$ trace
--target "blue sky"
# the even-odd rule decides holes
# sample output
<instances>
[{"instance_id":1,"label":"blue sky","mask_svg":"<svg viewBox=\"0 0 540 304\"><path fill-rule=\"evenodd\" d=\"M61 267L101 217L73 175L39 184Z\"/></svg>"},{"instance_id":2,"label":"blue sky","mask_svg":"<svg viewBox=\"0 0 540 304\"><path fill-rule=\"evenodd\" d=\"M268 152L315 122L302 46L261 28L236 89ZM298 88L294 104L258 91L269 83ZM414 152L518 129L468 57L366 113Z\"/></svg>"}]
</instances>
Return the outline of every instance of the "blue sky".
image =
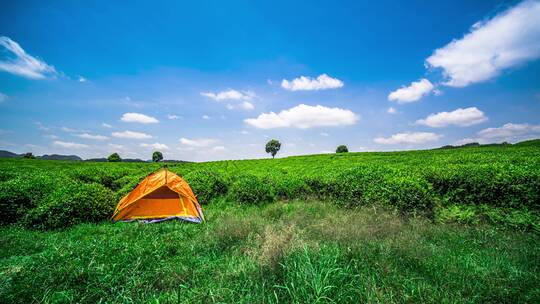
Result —
<instances>
[{"instance_id":1,"label":"blue sky","mask_svg":"<svg viewBox=\"0 0 540 304\"><path fill-rule=\"evenodd\" d=\"M474 141L483 142L517 141L540 136L540 1L359 1L341 2L284 1L260 2L250 1L181 3L177 1L142 4L114 1L88 3L74 1L5 3L0 13L0 148L17 152L76 154L85 158L103 157L115 151L125 158L150 158L152 150L161 150L166 158L196 161L268 157L264 152L264 143L274 137L283 143L279 156L333 152L338 144L346 144L351 151L422 149Z\"/></svg>"}]
</instances>

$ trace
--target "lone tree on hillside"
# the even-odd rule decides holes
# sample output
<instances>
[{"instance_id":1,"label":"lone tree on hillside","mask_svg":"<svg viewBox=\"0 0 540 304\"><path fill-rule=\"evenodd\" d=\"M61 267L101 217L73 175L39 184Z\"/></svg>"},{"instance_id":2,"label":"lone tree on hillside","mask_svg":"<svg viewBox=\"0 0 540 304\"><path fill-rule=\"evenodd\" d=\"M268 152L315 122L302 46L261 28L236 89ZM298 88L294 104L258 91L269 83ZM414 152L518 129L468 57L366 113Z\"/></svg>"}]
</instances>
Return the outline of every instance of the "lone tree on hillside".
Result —
<instances>
[{"instance_id":1,"label":"lone tree on hillside","mask_svg":"<svg viewBox=\"0 0 540 304\"><path fill-rule=\"evenodd\" d=\"M35 155L34 157L33 153L29 152L24 154L23 155L22 157L26 159L35 159Z\"/></svg>"},{"instance_id":2,"label":"lone tree on hillside","mask_svg":"<svg viewBox=\"0 0 540 304\"><path fill-rule=\"evenodd\" d=\"M161 152L157 151L155 151L154 153L153 151L152 157L152 161L154 162L158 162L162 160L163 160L163 156Z\"/></svg>"},{"instance_id":3,"label":"lone tree on hillside","mask_svg":"<svg viewBox=\"0 0 540 304\"><path fill-rule=\"evenodd\" d=\"M339 145L336 150L336 153L345 153L349 152L347 146L345 145Z\"/></svg>"},{"instance_id":4,"label":"lone tree on hillside","mask_svg":"<svg viewBox=\"0 0 540 304\"><path fill-rule=\"evenodd\" d=\"M118 153L114 153L110 155L107 159L108 162L121 162L121 159Z\"/></svg>"},{"instance_id":5,"label":"lone tree on hillside","mask_svg":"<svg viewBox=\"0 0 540 304\"><path fill-rule=\"evenodd\" d=\"M280 149L281 148L281 144L278 140L272 139L266 145L265 149L266 153L270 153L272 156L273 159L277 153Z\"/></svg>"}]
</instances>

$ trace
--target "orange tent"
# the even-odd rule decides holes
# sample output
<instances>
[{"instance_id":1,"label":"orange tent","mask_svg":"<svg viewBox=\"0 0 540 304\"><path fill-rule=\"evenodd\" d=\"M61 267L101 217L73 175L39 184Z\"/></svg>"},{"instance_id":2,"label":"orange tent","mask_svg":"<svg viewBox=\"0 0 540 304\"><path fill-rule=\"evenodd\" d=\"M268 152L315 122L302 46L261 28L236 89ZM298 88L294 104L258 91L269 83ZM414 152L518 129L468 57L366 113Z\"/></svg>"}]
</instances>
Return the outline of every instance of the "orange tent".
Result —
<instances>
[{"instance_id":1,"label":"orange tent","mask_svg":"<svg viewBox=\"0 0 540 304\"><path fill-rule=\"evenodd\" d=\"M128 194L120 200L111 219L114 221L125 221L142 220L146 222L157 222L172 219L179 219L199 223L204 220L202 210L195 196L187 182L177 175L164 168L149 175L143 180Z\"/></svg>"}]
</instances>

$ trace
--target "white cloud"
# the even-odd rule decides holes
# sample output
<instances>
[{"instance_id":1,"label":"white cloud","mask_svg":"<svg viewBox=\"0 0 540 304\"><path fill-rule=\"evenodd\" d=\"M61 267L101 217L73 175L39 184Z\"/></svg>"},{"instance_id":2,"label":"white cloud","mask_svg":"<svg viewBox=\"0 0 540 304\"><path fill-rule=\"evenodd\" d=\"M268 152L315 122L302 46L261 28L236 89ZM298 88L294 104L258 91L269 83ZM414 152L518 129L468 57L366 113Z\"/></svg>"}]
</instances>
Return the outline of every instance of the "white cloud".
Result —
<instances>
[{"instance_id":1,"label":"white cloud","mask_svg":"<svg viewBox=\"0 0 540 304\"><path fill-rule=\"evenodd\" d=\"M171 114L169 114L168 113L167 118L171 120L175 120L179 118L179 116Z\"/></svg>"},{"instance_id":2,"label":"white cloud","mask_svg":"<svg viewBox=\"0 0 540 304\"><path fill-rule=\"evenodd\" d=\"M7 100L8 98L8 96L7 95L0 92L0 103L1 103Z\"/></svg>"},{"instance_id":3,"label":"white cloud","mask_svg":"<svg viewBox=\"0 0 540 304\"><path fill-rule=\"evenodd\" d=\"M140 147L149 148L151 148L157 150L167 150L170 148L165 144L164 144L156 142L156 143L151 144L143 143L140 144Z\"/></svg>"},{"instance_id":4,"label":"white cloud","mask_svg":"<svg viewBox=\"0 0 540 304\"><path fill-rule=\"evenodd\" d=\"M38 128L38 130L45 131L50 131L51 128L44 125L43 123L39 122L35 122L35 124Z\"/></svg>"},{"instance_id":5,"label":"white cloud","mask_svg":"<svg viewBox=\"0 0 540 304\"><path fill-rule=\"evenodd\" d=\"M187 146L192 147L207 147L213 145L218 142L217 141L217 140L208 138L196 139L180 138L180 143Z\"/></svg>"},{"instance_id":6,"label":"white cloud","mask_svg":"<svg viewBox=\"0 0 540 304\"><path fill-rule=\"evenodd\" d=\"M84 83L82 82L87 82L87 79L85 77L81 76L79 76L78 79L78 81Z\"/></svg>"},{"instance_id":7,"label":"white cloud","mask_svg":"<svg viewBox=\"0 0 540 304\"><path fill-rule=\"evenodd\" d=\"M212 150L218 152L222 151L226 151L226 148L223 146L216 146L212 148Z\"/></svg>"},{"instance_id":8,"label":"white cloud","mask_svg":"<svg viewBox=\"0 0 540 304\"><path fill-rule=\"evenodd\" d=\"M87 148L90 146L83 144L71 142L55 141L53 143L54 146L65 148L76 149L80 149Z\"/></svg>"},{"instance_id":9,"label":"white cloud","mask_svg":"<svg viewBox=\"0 0 540 304\"><path fill-rule=\"evenodd\" d=\"M316 90L335 89L343 87L344 83L340 80L336 78L331 77L326 74L320 74L316 79L311 77L301 76L290 81L283 79L281 83L281 87L287 90L293 91L304 90Z\"/></svg>"},{"instance_id":10,"label":"white cloud","mask_svg":"<svg viewBox=\"0 0 540 304\"><path fill-rule=\"evenodd\" d=\"M95 140L105 140L109 138L107 136L99 135L95 135L87 133L84 133L75 135L81 138Z\"/></svg>"},{"instance_id":11,"label":"white cloud","mask_svg":"<svg viewBox=\"0 0 540 304\"><path fill-rule=\"evenodd\" d=\"M329 135L329 134L325 132L321 132L320 135L326 137L330 136Z\"/></svg>"},{"instance_id":12,"label":"white cloud","mask_svg":"<svg viewBox=\"0 0 540 304\"><path fill-rule=\"evenodd\" d=\"M231 89L228 89L228 90L220 92L215 93L211 92L204 92L200 93L201 95L216 100L214 101L235 100L250 100L254 97L256 96L254 92L250 91L239 91Z\"/></svg>"},{"instance_id":13,"label":"white cloud","mask_svg":"<svg viewBox=\"0 0 540 304\"><path fill-rule=\"evenodd\" d=\"M71 128L64 126L63 125L60 129L65 132L70 133L80 132L84 132L84 131Z\"/></svg>"},{"instance_id":14,"label":"white cloud","mask_svg":"<svg viewBox=\"0 0 540 304\"><path fill-rule=\"evenodd\" d=\"M389 114L397 114L397 110L393 107L389 107L386 112Z\"/></svg>"},{"instance_id":15,"label":"white cloud","mask_svg":"<svg viewBox=\"0 0 540 304\"><path fill-rule=\"evenodd\" d=\"M321 105L311 106L303 104L299 105L287 110L283 110L277 114L273 112L260 114L257 118L245 119L244 121L248 124L257 128L266 129L287 127L292 128L306 129L316 127L330 127L350 125L354 124L358 121L359 117L350 110L338 108L329 108Z\"/></svg>"},{"instance_id":16,"label":"white cloud","mask_svg":"<svg viewBox=\"0 0 540 304\"><path fill-rule=\"evenodd\" d=\"M113 149L117 149L120 150L124 148L124 146L122 145L109 143L108 146Z\"/></svg>"},{"instance_id":17,"label":"white cloud","mask_svg":"<svg viewBox=\"0 0 540 304\"><path fill-rule=\"evenodd\" d=\"M238 105L241 109L250 110L254 109L254 105L251 103L247 101L245 101Z\"/></svg>"},{"instance_id":18,"label":"white cloud","mask_svg":"<svg viewBox=\"0 0 540 304\"><path fill-rule=\"evenodd\" d=\"M456 141L454 145L462 145L467 143L476 142L483 144L506 141L509 142L516 142L540 137L540 125L507 123L500 127L487 128L478 132L475 137L466 138Z\"/></svg>"},{"instance_id":19,"label":"white cloud","mask_svg":"<svg viewBox=\"0 0 540 304\"><path fill-rule=\"evenodd\" d=\"M388 138L380 137L374 139L374 142L380 144L419 144L428 142L435 141L443 136L435 133L423 132L406 132L404 133L399 133L395 134Z\"/></svg>"},{"instance_id":20,"label":"white cloud","mask_svg":"<svg viewBox=\"0 0 540 304\"><path fill-rule=\"evenodd\" d=\"M106 128L112 128L112 126L111 125L106 123L102 123L102 126Z\"/></svg>"},{"instance_id":21,"label":"white cloud","mask_svg":"<svg viewBox=\"0 0 540 304\"><path fill-rule=\"evenodd\" d=\"M211 119L209 118L211 117L207 115L203 115L202 118L202 119L207 120Z\"/></svg>"},{"instance_id":22,"label":"white cloud","mask_svg":"<svg viewBox=\"0 0 540 304\"><path fill-rule=\"evenodd\" d=\"M451 42L445 46L436 50L426 61L428 67L441 68L446 80L445 85L453 87L463 87L471 84L488 80L497 76L504 70L538 58L540 57L540 1L524 1L519 4L507 10L484 22L477 22L463 38Z\"/></svg>"},{"instance_id":23,"label":"white cloud","mask_svg":"<svg viewBox=\"0 0 540 304\"><path fill-rule=\"evenodd\" d=\"M125 131L121 132L115 132L111 133L112 136L117 138L136 139L147 139L152 138L152 136L145 133L140 132L128 131Z\"/></svg>"},{"instance_id":24,"label":"white cloud","mask_svg":"<svg viewBox=\"0 0 540 304\"><path fill-rule=\"evenodd\" d=\"M441 112L434 114L430 114L427 118L418 120L414 123L421 125L438 128L439 127L445 127L450 125L454 125L462 127L466 127L484 122L488 120L484 113L475 107L464 108L459 108L451 112Z\"/></svg>"},{"instance_id":25,"label":"white cloud","mask_svg":"<svg viewBox=\"0 0 540 304\"><path fill-rule=\"evenodd\" d=\"M40 60L28 54L22 49L18 43L5 36L0 36L0 46L4 48L7 52L4 53L9 53L13 56L10 58L3 58L0 62L0 70L31 79L43 79L49 76L53 76L57 74L55 68Z\"/></svg>"},{"instance_id":26,"label":"white cloud","mask_svg":"<svg viewBox=\"0 0 540 304\"><path fill-rule=\"evenodd\" d=\"M427 79L423 78L416 82L412 82L408 87L403 87L392 92L388 96L388 100L397 102L398 103L408 103L417 101L424 96L428 94L434 89L434 85Z\"/></svg>"},{"instance_id":27,"label":"white cloud","mask_svg":"<svg viewBox=\"0 0 540 304\"><path fill-rule=\"evenodd\" d=\"M478 136L483 139L506 139L511 140L516 137L540 135L540 125L522 124L506 123L502 127L494 128L487 128L482 130L478 132Z\"/></svg>"},{"instance_id":28,"label":"white cloud","mask_svg":"<svg viewBox=\"0 0 540 304\"><path fill-rule=\"evenodd\" d=\"M244 135L247 135L251 133L245 130L242 130L240 133Z\"/></svg>"},{"instance_id":29,"label":"white cloud","mask_svg":"<svg viewBox=\"0 0 540 304\"><path fill-rule=\"evenodd\" d=\"M155 123L159 123L159 122L156 118L139 113L124 113L121 118L121 121L126 122L131 122L147 124Z\"/></svg>"},{"instance_id":30,"label":"white cloud","mask_svg":"<svg viewBox=\"0 0 540 304\"><path fill-rule=\"evenodd\" d=\"M50 139L59 139L59 137L55 135L51 134L49 135L44 135L43 137Z\"/></svg>"},{"instance_id":31,"label":"white cloud","mask_svg":"<svg viewBox=\"0 0 540 304\"><path fill-rule=\"evenodd\" d=\"M252 110L254 109L254 105L251 102L245 101L242 102L236 105L230 104L228 104L226 105L227 109L231 110L235 109Z\"/></svg>"}]
</instances>

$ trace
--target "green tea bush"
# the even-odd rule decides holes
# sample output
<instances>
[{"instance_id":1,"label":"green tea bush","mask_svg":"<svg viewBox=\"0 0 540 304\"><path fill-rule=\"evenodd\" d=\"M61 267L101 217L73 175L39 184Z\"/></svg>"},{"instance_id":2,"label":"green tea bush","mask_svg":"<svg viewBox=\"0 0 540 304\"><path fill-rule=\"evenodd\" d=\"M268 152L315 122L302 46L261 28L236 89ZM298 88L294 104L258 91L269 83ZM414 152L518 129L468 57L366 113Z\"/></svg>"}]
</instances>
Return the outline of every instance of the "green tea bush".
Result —
<instances>
[{"instance_id":1,"label":"green tea bush","mask_svg":"<svg viewBox=\"0 0 540 304\"><path fill-rule=\"evenodd\" d=\"M94 183L84 183L73 181L64 183L47 196L46 200L27 214L24 220L25 226L37 229L56 229L69 227L84 222L98 222L108 219L111 215L114 209L116 202L114 193L102 185Z\"/></svg>"},{"instance_id":2,"label":"green tea bush","mask_svg":"<svg viewBox=\"0 0 540 304\"><path fill-rule=\"evenodd\" d=\"M0 183L0 215L0 224L9 224L17 222L33 208L37 206L59 183L58 179L48 175L37 172L34 175L22 176Z\"/></svg>"},{"instance_id":3,"label":"green tea bush","mask_svg":"<svg viewBox=\"0 0 540 304\"><path fill-rule=\"evenodd\" d=\"M271 174L273 175L268 175L263 178L274 190L276 197L280 199L298 199L305 198L309 196L311 192L309 187L304 180L300 176L289 174Z\"/></svg>"},{"instance_id":4,"label":"green tea bush","mask_svg":"<svg viewBox=\"0 0 540 304\"><path fill-rule=\"evenodd\" d=\"M267 182L262 178L258 177L254 175L242 175L237 178L232 184L229 191L229 198L240 203L249 204L253 204L274 202L276 199L275 193L272 185Z\"/></svg>"},{"instance_id":5,"label":"green tea bush","mask_svg":"<svg viewBox=\"0 0 540 304\"><path fill-rule=\"evenodd\" d=\"M228 188L227 184L225 180L220 174L212 172L208 170L196 170L189 173L184 176L185 179L189 184L196 196L199 203L202 204L208 204L212 199L223 196L227 193Z\"/></svg>"},{"instance_id":6,"label":"green tea bush","mask_svg":"<svg viewBox=\"0 0 540 304\"><path fill-rule=\"evenodd\" d=\"M356 206L370 204L379 202L381 194L384 190L383 185L385 174L389 174L389 169L370 166L364 166L362 167L357 167L345 170L336 176L332 182L330 187L328 187L329 195L334 198L337 202L351 206Z\"/></svg>"},{"instance_id":7,"label":"green tea bush","mask_svg":"<svg viewBox=\"0 0 540 304\"><path fill-rule=\"evenodd\" d=\"M424 178L412 176L395 175L397 176L387 176L384 181L383 185L384 189L381 193L381 200L386 204L403 212L416 211L416 210L427 211L432 209L436 201L436 196L431 186Z\"/></svg>"},{"instance_id":8,"label":"green tea bush","mask_svg":"<svg viewBox=\"0 0 540 304\"><path fill-rule=\"evenodd\" d=\"M540 209L540 175L538 171L514 166L498 166L494 164L489 166L470 165L464 166L456 166L443 170L435 170L426 174L426 178L443 199L446 204L457 204L457 203L474 205L487 204L499 207L525 208Z\"/></svg>"}]
</instances>

